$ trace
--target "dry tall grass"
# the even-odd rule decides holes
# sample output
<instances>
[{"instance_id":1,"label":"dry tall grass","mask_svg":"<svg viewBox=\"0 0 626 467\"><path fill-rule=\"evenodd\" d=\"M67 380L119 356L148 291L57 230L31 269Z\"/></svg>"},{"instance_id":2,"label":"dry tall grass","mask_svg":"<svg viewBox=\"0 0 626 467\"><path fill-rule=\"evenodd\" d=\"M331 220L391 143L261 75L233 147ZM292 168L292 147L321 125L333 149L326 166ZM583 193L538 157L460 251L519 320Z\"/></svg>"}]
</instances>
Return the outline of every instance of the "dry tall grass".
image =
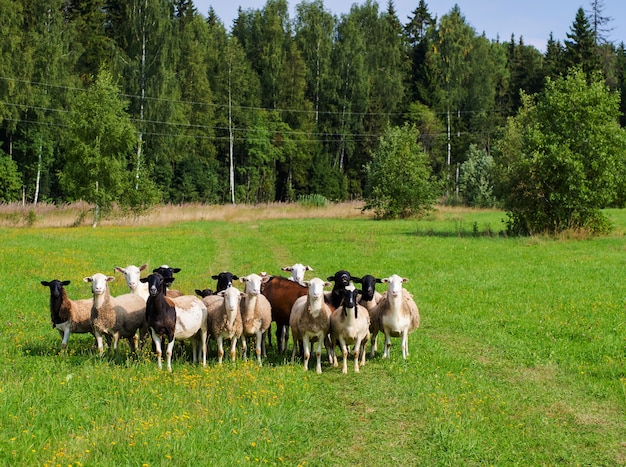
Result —
<instances>
[{"instance_id":1,"label":"dry tall grass","mask_svg":"<svg viewBox=\"0 0 626 467\"><path fill-rule=\"evenodd\" d=\"M330 203L324 207L311 207L296 203L271 203L255 205L204 205L200 204L164 205L155 207L140 216L124 215L120 212L114 212L109 216L99 221L99 226L142 225L167 225L179 222L206 220L207 221L244 221L289 218L356 218L373 217L371 212L362 212L363 202L355 202ZM86 203L76 203L56 206L51 204L25 205L14 203L0 205L0 227L54 227L91 226L93 221L92 206Z\"/></svg>"}]
</instances>

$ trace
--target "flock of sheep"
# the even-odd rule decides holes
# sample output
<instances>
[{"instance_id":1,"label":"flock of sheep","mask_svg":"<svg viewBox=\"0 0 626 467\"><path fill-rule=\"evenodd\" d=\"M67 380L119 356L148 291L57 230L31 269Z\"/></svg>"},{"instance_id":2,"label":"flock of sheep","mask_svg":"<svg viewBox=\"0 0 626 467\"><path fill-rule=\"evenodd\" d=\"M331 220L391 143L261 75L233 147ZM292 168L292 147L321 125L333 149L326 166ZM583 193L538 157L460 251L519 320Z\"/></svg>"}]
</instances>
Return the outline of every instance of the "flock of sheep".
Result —
<instances>
[{"instance_id":1,"label":"flock of sheep","mask_svg":"<svg viewBox=\"0 0 626 467\"><path fill-rule=\"evenodd\" d=\"M370 356L375 356L377 335L381 331L385 336L383 358L388 358L392 337L401 337L402 358L408 357L408 334L420 326L420 314L412 296L402 285L408 280L395 274L382 279L371 276L355 277L343 270L324 280L318 277L304 281L305 273L313 268L298 263L281 269L292 273L290 277L251 274L241 278L227 271L211 277L217 281L215 292L209 289L195 291L197 295L185 295L171 288L179 269L163 265L141 279L140 274L147 266L115 267L124 275L130 290L127 294L112 296L107 285L114 277L99 273L83 278L91 285L93 299L71 300L64 289L71 281L41 281L50 291L50 308L52 327L59 331L65 350L71 333L93 333L100 354L104 352L104 339L115 352L120 338L127 339L132 352L136 351L138 343L151 335L160 370L162 366L163 345L166 340L166 365L169 372L175 340L191 340L193 361L206 365L208 343L211 338L217 341L218 363L222 364L225 340L230 342L230 358L235 361L239 341L243 358L247 358L247 338L254 338L256 356L260 366L264 355L266 335L271 343L270 327L273 320L276 324L276 338L279 352L286 352L289 328L293 339L292 362L299 350L307 370L313 346L315 346L316 372L322 373L321 355L324 344L331 365L338 367L336 347L340 348L343 358L343 373L347 373L347 358L351 352L354 356L354 372L365 364L366 344L370 342ZM388 283L388 290L381 294L374 289L377 283ZM232 285L238 280L245 284L243 292ZM358 291L354 283L363 285ZM332 285L330 293L323 290Z\"/></svg>"}]
</instances>

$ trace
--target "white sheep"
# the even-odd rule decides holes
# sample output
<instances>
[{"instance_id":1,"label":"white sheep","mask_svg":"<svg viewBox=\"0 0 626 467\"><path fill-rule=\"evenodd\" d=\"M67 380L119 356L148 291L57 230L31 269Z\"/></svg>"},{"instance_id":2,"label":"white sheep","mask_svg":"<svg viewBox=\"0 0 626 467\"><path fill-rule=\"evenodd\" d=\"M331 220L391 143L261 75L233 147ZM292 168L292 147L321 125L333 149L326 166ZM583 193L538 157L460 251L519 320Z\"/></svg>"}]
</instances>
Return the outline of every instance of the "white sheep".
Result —
<instances>
[{"instance_id":1,"label":"white sheep","mask_svg":"<svg viewBox=\"0 0 626 467\"><path fill-rule=\"evenodd\" d=\"M347 374L347 367L348 345L354 345L354 371L359 373L359 356L361 356L361 366L365 364L365 346L370 337L370 319L368 311L365 307L357 303L357 295L359 292L352 284L344 289L344 297L342 306L336 309L332 314L330 320L330 333L333 362L333 366L337 367L338 363L334 348L337 343L340 347L343 355L343 364L342 373Z\"/></svg>"},{"instance_id":2,"label":"white sheep","mask_svg":"<svg viewBox=\"0 0 626 467\"><path fill-rule=\"evenodd\" d=\"M224 339L230 339L231 343L230 350L231 360L235 362L236 356L236 349L237 341L241 336L243 329L242 320L240 310L240 302L241 298L244 294L234 287L230 287L215 294L205 297L202 300L207 307L209 336L217 339L218 351L218 363L221 365L224 353L223 344Z\"/></svg>"},{"instance_id":3,"label":"white sheep","mask_svg":"<svg viewBox=\"0 0 626 467\"><path fill-rule=\"evenodd\" d=\"M304 279L306 271L314 271L309 265L305 266L301 263L297 263L292 266L281 267L281 270L291 272L291 277L288 279L303 285L304 285Z\"/></svg>"},{"instance_id":4,"label":"white sheep","mask_svg":"<svg viewBox=\"0 0 626 467\"><path fill-rule=\"evenodd\" d=\"M140 296L146 301L149 295L148 288L148 284L140 281L141 278L140 273L147 268L147 264L144 264L139 267L133 265L129 265L125 268L120 267L116 266L114 270L123 274L128 285L130 290L130 293L134 293Z\"/></svg>"},{"instance_id":5,"label":"white sheep","mask_svg":"<svg viewBox=\"0 0 626 467\"><path fill-rule=\"evenodd\" d=\"M62 281L58 280L40 281L43 286L49 287L50 293L50 310L52 327L57 329L62 339L62 350L67 347L69 339L71 333L93 333L90 318L93 299L70 300L64 287L70 284L69 280Z\"/></svg>"},{"instance_id":6,"label":"white sheep","mask_svg":"<svg viewBox=\"0 0 626 467\"><path fill-rule=\"evenodd\" d=\"M247 360L247 343L246 338L252 336L256 336L256 354L260 366L262 363L262 353L265 354L265 337L267 332L271 325L272 320L271 305L266 297L261 294L262 277L256 274L251 274L247 276L240 278L240 281L245 283L245 294L241 299L241 315L243 328L241 337L243 358Z\"/></svg>"},{"instance_id":7,"label":"white sheep","mask_svg":"<svg viewBox=\"0 0 626 467\"><path fill-rule=\"evenodd\" d=\"M329 331L331 310L324 300L324 287L330 286L331 284L319 278L314 278L309 281L305 281L304 285L309 288L306 296L299 297L293 304L289 321L293 339L292 363L294 361L298 342L302 342L304 357L304 369L308 371L308 364L310 357L310 342L317 343L316 355L317 361L316 372L321 374L321 347Z\"/></svg>"},{"instance_id":8,"label":"white sheep","mask_svg":"<svg viewBox=\"0 0 626 467\"><path fill-rule=\"evenodd\" d=\"M126 294L115 297L111 296L108 283L116 279L97 272L92 276L85 277L83 281L91 283L93 298L93 305L91 311L91 322L100 354L104 353L103 335L112 337L113 343L113 350L117 351L118 342L120 338L127 338L132 352L135 352L137 345L137 330L143 340L148 334L148 329L146 319L146 301L136 294Z\"/></svg>"},{"instance_id":9,"label":"white sheep","mask_svg":"<svg viewBox=\"0 0 626 467\"><path fill-rule=\"evenodd\" d=\"M195 296L187 295L171 298L166 296L166 290L165 279L159 273L154 273L140 280L148 285L150 295L147 300L146 307L146 317L156 349L158 361L158 368L162 369L162 337L167 335L168 341L166 352L167 371L172 372L171 361L175 340L191 339L192 344L192 353L194 363L200 360L198 353L198 348L202 356L202 364L206 367L207 343L207 309L205 303Z\"/></svg>"},{"instance_id":10,"label":"white sheep","mask_svg":"<svg viewBox=\"0 0 626 467\"><path fill-rule=\"evenodd\" d=\"M370 327L371 337L371 357L375 355L377 334L381 330L385 335L385 345L383 358L388 358L391 345L391 337L402 337L402 353L405 360L408 356L408 334L420 326L420 317L418 309L411 294L403 288L402 284L409 280L394 274L388 278L382 279L382 283L388 283L388 290L370 313L371 323Z\"/></svg>"}]
</instances>

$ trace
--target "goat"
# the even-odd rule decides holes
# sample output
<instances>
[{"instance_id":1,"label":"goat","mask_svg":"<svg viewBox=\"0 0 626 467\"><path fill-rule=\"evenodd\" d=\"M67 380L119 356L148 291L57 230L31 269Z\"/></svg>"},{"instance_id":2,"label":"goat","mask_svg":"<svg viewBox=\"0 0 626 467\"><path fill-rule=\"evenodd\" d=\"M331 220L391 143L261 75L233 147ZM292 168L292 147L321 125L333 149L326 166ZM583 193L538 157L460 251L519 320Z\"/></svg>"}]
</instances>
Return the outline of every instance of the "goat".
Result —
<instances>
[{"instance_id":1,"label":"goat","mask_svg":"<svg viewBox=\"0 0 626 467\"><path fill-rule=\"evenodd\" d=\"M52 328L58 330L62 340L62 349L66 349L68 344L69 338L71 333L93 333L92 327L90 319L93 299L70 300L64 287L70 284L69 280L61 281L56 279L51 281L41 281L41 285L49 287L50 293L50 308Z\"/></svg>"},{"instance_id":2,"label":"goat","mask_svg":"<svg viewBox=\"0 0 626 467\"><path fill-rule=\"evenodd\" d=\"M168 340L166 351L167 371L172 372L171 361L175 339L192 339L192 356L194 363L199 360L198 349L198 343L202 354L202 364L206 367L207 343L207 307L198 297L187 295L171 298L166 296L166 280L158 273L154 273L140 280L148 285L149 295L146 305L146 318L156 349L158 361L158 368L162 370L162 339L165 335ZM170 284L175 279L171 278Z\"/></svg>"}]
</instances>

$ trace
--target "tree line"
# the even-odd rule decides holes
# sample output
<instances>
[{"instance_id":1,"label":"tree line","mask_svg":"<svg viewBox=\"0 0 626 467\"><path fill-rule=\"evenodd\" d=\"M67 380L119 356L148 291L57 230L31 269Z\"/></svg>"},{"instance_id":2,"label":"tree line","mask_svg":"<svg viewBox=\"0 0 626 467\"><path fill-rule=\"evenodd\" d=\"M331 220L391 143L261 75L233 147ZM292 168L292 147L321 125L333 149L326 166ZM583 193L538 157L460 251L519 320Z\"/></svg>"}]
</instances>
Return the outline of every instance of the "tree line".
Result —
<instances>
[{"instance_id":1,"label":"tree line","mask_svg":"<svg viewBox=\"0 0 626 467\"><path fill-rule=\"evenodd\" d=\"M326 9L322 0L300 1L290 19L287 0L268 0L262 9L242 9L229 29L212 10L201 16L191 0L0 0L0 185L0 201L48 202L61 203L83 199L103 209L115 204L136 210L157 202L250 203L295 200L304 195L320 195L330 200L371 199L373 191L383 196L371 179L381 148L395 147L387 139L408 134L417 144L428 173L446 199L477 205L492 205L506 201L512 174L490 167L511 158L513 127L510 119L529 112L531 96L539 96L557 81L581 72L587 85L597 82L614 98L607 111L622 130L626 105L626 51L623 43L616 45L606 39L611 20L604 16L602 1L592 1L589 10L572 11L573 21L566 38L548 37L545 54L519 37L489 39L472 28L457 5L439 19L432 15L425 0L420 0L406 23L399 20L392 0L382 8L376 1L367 0L338 17ZM622 203L624 196L603 197L603 203Z\"/></svg>"}]
</instances>

